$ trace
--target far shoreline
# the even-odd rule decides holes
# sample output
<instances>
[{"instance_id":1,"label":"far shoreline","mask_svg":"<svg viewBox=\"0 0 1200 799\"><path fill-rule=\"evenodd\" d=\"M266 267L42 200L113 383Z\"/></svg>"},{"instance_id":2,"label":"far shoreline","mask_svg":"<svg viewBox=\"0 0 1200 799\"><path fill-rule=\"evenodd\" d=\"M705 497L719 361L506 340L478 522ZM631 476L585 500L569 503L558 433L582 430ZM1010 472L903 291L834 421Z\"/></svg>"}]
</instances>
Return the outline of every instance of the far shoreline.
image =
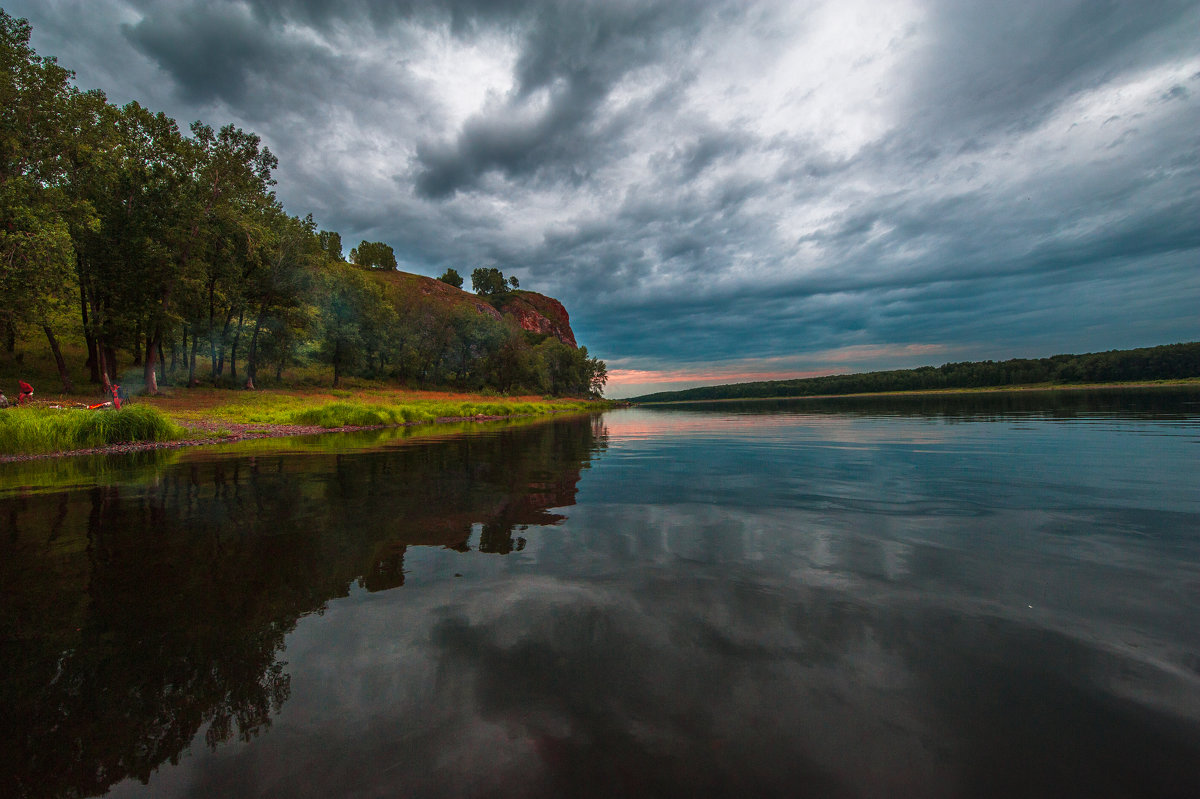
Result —
<instances>
[{"instance_id":1,"label":"far shoreline","mask_svg":"<svg viewBox=\"0 0 1200 799\"><path fill-rule=\"evenodd\" d=\"M721 398L642 402L626 399L615 400L635 407L735 403L793 400L815 400L888 397L971 395L1009 393L1031 393L1061 391L1079 391L1176 388L1194 388L1200 392L1200 377L1173 380L1069 384L1035 384L970 388L925 389L882 392L863 392L843 394L783 395L776 396Z\"/></svg>"}]
</instances>

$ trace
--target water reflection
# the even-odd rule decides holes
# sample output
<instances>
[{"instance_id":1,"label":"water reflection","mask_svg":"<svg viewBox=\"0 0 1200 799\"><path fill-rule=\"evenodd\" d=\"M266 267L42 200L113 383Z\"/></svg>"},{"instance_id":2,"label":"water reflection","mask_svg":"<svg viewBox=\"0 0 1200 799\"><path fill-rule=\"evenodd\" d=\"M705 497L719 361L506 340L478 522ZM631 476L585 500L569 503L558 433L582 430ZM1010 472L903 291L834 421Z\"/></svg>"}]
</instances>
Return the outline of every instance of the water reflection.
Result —
<instances>
[{"instance_id":1,"label":"water reflection","mask_svg":"<svg viewBox=\"0 0 1200 799\"><path fill-rule=\"evenodd\" d=\"M159 764L176 762L200 729L210 747L235 739L246 741L265 729L290 695L291 680L282 656L285 638L303 615L322 611L331 598L346 596L355 584L370 592L404 585L406 552L419 545L468 551L473 525L480 525L479 552L506 553L522 548L521 526L554 524L564 518L548 509L572 505L581 470L603 443L591 420L586 418L440 442L357 454L221 458L180 463L143 482L96 485L85 489L18 494L3 501L0 627L0 739L6 743L0 782L19 796L87 796L101 793L127 776L145 781Z\"/></svg>"},{"instance_id":2,"label":"water reflection","mask_svg":"<svg viewBox=\"0 0 1200 799\"><path fill-rule=\"evenodd\" d=\"M470 606L436 623L430 633L446 695L468 698L467 713L494 727L497 795L676 796L1080 796L1185 795L1196 786L1196 720L1148 710L1136 700L1107 693L1108 683L1160 685L1157 669L1037 627L894 598L875 603L843 591L789 584L730 585L703 568L689 578L639 576L585 591L550 580L525 588L497 615ZM452 796L470 784L459 773L439 772L414 786ZM1195 682L1180 678L1171 688L1195 691Z\"/></svg>"},{"instance_id":3,"label":"water reflection","mask_svg":"<svg viewBox=\"0 0 1200 799\"><path fill-rule=\"evenodd\" d=\"M1200 419L1189 394L1132 409L1075 402L1076 409L969 405L964 409L849 411L638 409L481 436L355 452L291 453L176 462L137 481L9 496L0 502L4 696L3 736L16 756L0 777L31 797L111 792L112 797L311 796L1200 796Z\"/></svg>"}]
</instances>

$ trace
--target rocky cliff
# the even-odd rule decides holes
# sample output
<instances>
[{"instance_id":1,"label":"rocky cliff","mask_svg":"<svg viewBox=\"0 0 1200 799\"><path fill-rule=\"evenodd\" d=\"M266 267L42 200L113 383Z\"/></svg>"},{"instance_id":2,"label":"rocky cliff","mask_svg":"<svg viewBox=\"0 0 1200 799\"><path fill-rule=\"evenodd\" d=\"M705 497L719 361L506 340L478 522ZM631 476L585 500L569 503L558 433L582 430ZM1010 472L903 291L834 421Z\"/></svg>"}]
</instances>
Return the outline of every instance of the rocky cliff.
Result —
<instances>
[{"instance_id":1,"label":"rocky cliff","mask_svg":"<svg viewBox=\"0 0 1200 799\"><path fill-rule=\"evenodd\" d=\"M419 309L437 314L464 309L468 309L497 321L505 321L526 331L553 336L574 349L578 347L566 309L558 300L535 292L521 290L513 291L493 304L480 296L454 287L434 278L398 271L367 270L369 275L379 283L393 304L403 313L411 313Z\"/></svg>"},{"instance_id":2,"label":"rocky cliff","mask_svg":"<svg viewBox=\"0 0 1200 799\"><path fill-rule=\"evenodd\" d=\"M513 291L499 306L506 318L510 316L522 329L532 332L551 335L574 349L577 345L566 309L558 300L538 293L527 291Z\"/></svg>"}]
</instances>

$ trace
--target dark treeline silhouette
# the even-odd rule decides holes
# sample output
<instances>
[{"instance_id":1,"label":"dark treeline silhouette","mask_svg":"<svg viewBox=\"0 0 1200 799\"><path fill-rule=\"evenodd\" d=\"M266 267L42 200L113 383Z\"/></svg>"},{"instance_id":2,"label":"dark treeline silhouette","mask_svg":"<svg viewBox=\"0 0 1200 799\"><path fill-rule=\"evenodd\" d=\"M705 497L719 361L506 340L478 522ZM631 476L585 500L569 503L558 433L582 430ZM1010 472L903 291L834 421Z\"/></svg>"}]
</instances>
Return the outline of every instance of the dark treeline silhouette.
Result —
<instances>
[{"instance_id":1,"label":"dark treeline silhouette","mask_svg":"<svg viewBox=\"0 0 1200 799\"><path fill-rule=\"evenodd\" d=\"M0 333L0 346L14 357L18 340L44 336L65 392L75 391L68 356L84 350L90 380L107 388L114 381L140 384L146 393L157 393L160 382L246 386L283 379L284 368L316 365L331 370L334 385L350 374L420 385L579 395L599 392L605 381L604 363L552 337L528 332L487 305L487 295L422 302L423 285L415 296L390 297L383 273L396 274L396 255L386 243L362 241L345 261L340 234L319 229L312 217L289 216L273 193L276 158L257 136L229 124L217 130L197 120L183 133L174 119L133 102L118 108L99 91L81 91L72 84L73 73L31 48L29 24L0 10Z\"/></svg>"},{"instance_id":2,"label":"dark treeline silhouette","mask_svg":"<svg viewBox=\"0 0 1200 799\"><path fill-rule=\"evenodd\" d=\"M1190 419L1196 416L1197 399L1194 387L1183 385L1148 389L1126 388L1095 388L1085 391L1025 391L887 394L873 394L825 397L801 397L711 401L692 401L669 408L673 413L770 414L797 414L805 416L900 417L970 422L1022 418L1065 420L1118 416L1123 418Z\"/></svg>"},{"instance_id":3,"label":"dark treeline silhouette","mask_svg":"<svg viewBox=\"0 0 1200 799\"><path fill-rule=\"evenodd\" d=\"M1037 384L1095 383L1179 379L1200 377L1200 342L1075 355L1056 355L1049 358L950 363L941 366L789 380L731 384L657 393L631 398L636 402L658 402L815 396L904 391L977 388Z\"/></svg>"},{"instance_id":4,"label":"dark treeline silhouette","mask_svg":"<svg viewBox=\"0 0 1200 799\"><path fill-rule=\"evenodd\" d=\"M302 618L358 586L368 591L395 589L405 584L405 554L416 545L498 556L523 549L528 526L557 524L565 516L552 510L573 505L581 472L605 446L606 434L598 418L578 417L439 441L407 444L359 454L262 455L166 464L162 453L135 461L140 472L124 472L116 484L0 496L0 575L6 595L0 606L0 738L7 743L0 774L5 797L81 797L101 794L125 778L148 780L158 765L176 762L200 732L209 748L262 733L290 695L290 680L282 654L286 636Z\"/></svg>"}]
</instances>

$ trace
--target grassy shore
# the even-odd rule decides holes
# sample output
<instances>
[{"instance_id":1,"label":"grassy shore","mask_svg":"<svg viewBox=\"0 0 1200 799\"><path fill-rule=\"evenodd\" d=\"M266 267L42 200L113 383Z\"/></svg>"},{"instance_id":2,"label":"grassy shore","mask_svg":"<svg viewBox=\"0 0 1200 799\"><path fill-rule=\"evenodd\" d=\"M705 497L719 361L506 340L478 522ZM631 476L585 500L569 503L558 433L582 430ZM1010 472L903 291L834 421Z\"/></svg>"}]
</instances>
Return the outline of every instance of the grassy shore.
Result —
<instances>
[{"instance_id":1,"label":"grassy shore","mask_svg":"<svg viewBox=\"0 0 1200 799\"><path fill-rule=\"evenodd\" d=\"M99 412L32 405L0 412L0 454L27 454L88 449L133 442L157 442L181 438L186 431L158 410L147 406L130 406L118 411Z\"/></svg>"},{"instance_id":2,"label":"grassy shore","mask_svg":"<svg viewBox=\"0 0 1200 799\"><path fill-rule=\"evenodd\" d=\"M184 426L224 424L299 425L332 428L348 426L385 426L474 417L526 416L568 411L582 411L605 406L604 402L570 399L549 399L537 397L491 397L480 395L384 388L365 388L344 390L279 389L249 392L240 390L196 388L175 390L163 396L138 398L138 402L156 408Z\"/></svg>"},{"instance_id":3,"label":"grassy shore","mask_svg":"<svg viewBox=\"0 0 1200 799\"><path fill-rule=\"evenodd\" d=\"M174 390L161 396L136 398L122 410L87 411L71 407L70 398L43 399L31 406L0 412L0 457L89 450L126 444L189 440L197 442L274 434L281 435L335 429L400 426L444 421L536 416L553 413L580 412L607 407L607 402L531 397L502 397L382 388L343 390L312 390L290 389L255 391L198 388Z\"/></svg>"}]
</instances>

